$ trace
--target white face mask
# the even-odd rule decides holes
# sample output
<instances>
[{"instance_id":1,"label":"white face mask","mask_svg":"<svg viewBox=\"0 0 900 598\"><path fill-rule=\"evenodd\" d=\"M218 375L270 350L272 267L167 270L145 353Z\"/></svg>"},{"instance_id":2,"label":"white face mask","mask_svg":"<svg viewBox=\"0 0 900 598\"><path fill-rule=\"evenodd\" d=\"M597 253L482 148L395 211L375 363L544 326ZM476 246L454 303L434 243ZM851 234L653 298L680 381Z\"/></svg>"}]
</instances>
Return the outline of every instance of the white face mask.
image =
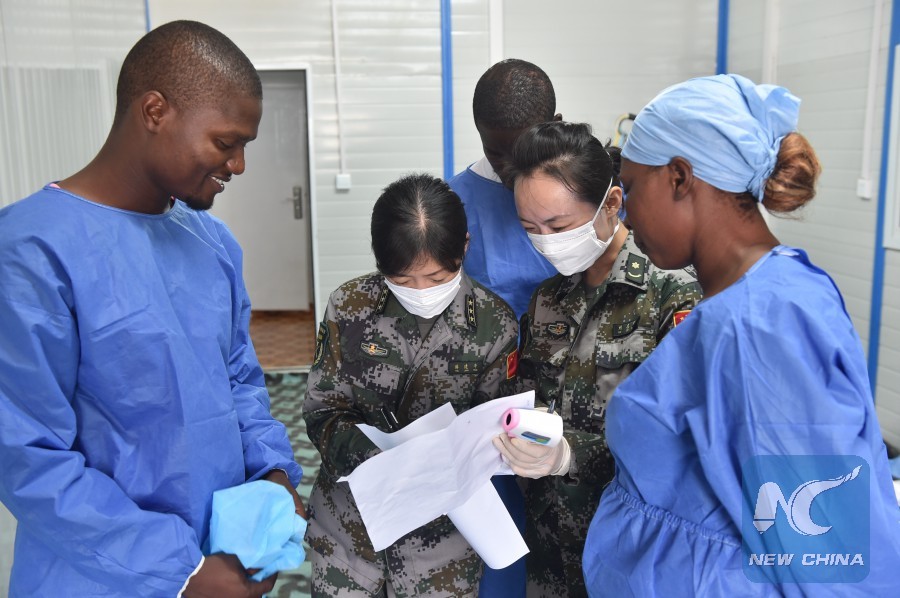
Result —
<instances>
[{"instance_id":1,"label":"white face mask","mask_svg":"<svg viewBox=\"0 0 900 598\"><path fill-rule=\"evenodd\" d=\"M585 224L574 229L563 232L543 235L528 233L529 238L536 249L540 253L562 274L568 276L585 270L590 266L605 252L619 228L620 223L617 221L614 231L606 241L602 241L597 237L594 224L604 205L611 188L612 180L600 205L591 220Z\"/></svg>"},{"instance_id":2,"label":"white face mask","mask_svg":"<svg viewBox=\"0 0 900 598\"><path fill-rule=\"evenodd\" d=\"M438 315L444 311L456 297L461 284L462 269L460 268L456 276L448 282L424 289L415 289L394 284L385 276L385 281L388 287L404 308L412 314L425 318L430 318Z\"/></svg>"}]
</instances>

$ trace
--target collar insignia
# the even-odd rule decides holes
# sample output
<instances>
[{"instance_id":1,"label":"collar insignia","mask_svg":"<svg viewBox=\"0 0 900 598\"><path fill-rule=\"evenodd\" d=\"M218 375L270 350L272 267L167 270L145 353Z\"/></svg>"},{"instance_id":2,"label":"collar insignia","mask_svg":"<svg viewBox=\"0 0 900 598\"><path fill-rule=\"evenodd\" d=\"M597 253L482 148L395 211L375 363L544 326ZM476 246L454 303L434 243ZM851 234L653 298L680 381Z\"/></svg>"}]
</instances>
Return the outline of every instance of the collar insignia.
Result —
<instances>
[{"instance_id":1,"label":"collar insignia","mask_svg":"<svg viewBox=\"0 0 900 598\"><path fill-rule=\"evenodd\" d=\"M626 261L625 278L630 282L641 285L644 284L645 275L647 268L647 261L644 257L629 253Z\"/></svg>"},{"instance_id":2,"label":"collar insignia","mask_svg":"<svg viewBox=\"0 0 900 598\"><path fill-rule=\"evenodd\" d=\"M476 316L475 299L473 295L470 294L466 296L466 318L468 326L473 330L477 329Z\"/></svg>"},{"instance_id":3,"label":"collar insignia","mask_svg":"<svg viewBox=\"0 0 900 598\"><path fill-rule=\"evenodd\" d=\"M375 311L376 314L382 314L385 308L386 303L389 295L389 291L386 287L382 289L376 302Z\"/></svg>"}]
</instances>

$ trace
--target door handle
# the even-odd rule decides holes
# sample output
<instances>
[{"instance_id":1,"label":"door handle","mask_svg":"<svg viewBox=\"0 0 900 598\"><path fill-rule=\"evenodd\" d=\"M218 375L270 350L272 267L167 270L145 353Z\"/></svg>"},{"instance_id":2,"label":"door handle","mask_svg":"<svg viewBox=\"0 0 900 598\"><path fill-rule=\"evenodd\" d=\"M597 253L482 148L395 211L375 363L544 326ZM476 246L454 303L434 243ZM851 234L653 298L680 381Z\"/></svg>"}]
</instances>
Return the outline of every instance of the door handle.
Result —
<instances>
[{"instance_id":1,"label":"door handle","mask_svg":"<svg viewBox=\"0 0 900 598\"><path fill-rule=\"evenodd\" d=\"M303 219L303 203L302 205L303 191L302 186L293 186L293 198L292 198L294 210L294 219Z\"/></svg>"}]
</instances>

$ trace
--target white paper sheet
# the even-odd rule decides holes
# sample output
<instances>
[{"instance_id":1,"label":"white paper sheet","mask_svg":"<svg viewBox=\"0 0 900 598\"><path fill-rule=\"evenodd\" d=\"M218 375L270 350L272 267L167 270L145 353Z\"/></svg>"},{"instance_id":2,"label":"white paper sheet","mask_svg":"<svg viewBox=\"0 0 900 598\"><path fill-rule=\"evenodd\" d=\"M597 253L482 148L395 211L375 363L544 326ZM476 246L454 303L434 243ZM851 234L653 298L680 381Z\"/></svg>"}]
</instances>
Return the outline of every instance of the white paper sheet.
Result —
<instances>
[{"instance_id":1,"label":"white paper sheet","mask_svg":"<svg viewBox=\"0 0 900 598\"><path fill-rule=\"evenodd\" d=\"M416 436L438 431L447 427L457 417L450 402L444 405L395 432L387 433L367 424L357 424L358 428L380 449L385 451L393 448Z\"/></svg>"},{"instance_id":2,"label":"white paper sheet","mask_svg":"<svg viewBox=\"0 0 900 598\"><path fill-rule=\"evenodd\" d=\"M494 569L501 569L510 565L529 552L526 544L502 500L491 482L487 481L466 503L446 513L453 523L488 566Z\"/></svg>"},{"instance_id":3,"label":"white paper sheet","mask_svg":"<svg viewBox=\"0 0 900 598\"><path fill-rule=\"evenodd\" d=\"M338 480L348 482L375 550L383 550L401 537L444 514L451 514L457 527L491 567L500 568L512 563L527 552L527 548L489 479L496 473L511 473L490 440L502 432L500 417L510 407L533 408L535 394L531 391L519 395L497 399L450 418L444 407L424 416L400 431L387 435L368 426L359 426L378 447L388 449L358 466L351 474Z\"/></svg>"}]
</instances>

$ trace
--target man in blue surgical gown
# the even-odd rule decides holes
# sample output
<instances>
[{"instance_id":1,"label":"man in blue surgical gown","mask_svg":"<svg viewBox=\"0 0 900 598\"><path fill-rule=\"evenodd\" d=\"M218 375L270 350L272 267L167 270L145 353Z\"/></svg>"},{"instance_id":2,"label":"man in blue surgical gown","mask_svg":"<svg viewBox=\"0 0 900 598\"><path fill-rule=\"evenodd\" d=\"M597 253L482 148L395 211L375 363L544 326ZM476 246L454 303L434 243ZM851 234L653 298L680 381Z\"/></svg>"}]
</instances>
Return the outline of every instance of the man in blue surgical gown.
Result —
<instances>
[{"instance_id":1,"label":"man in blue surgical gown","mask_svg":"<svg viewBox=\"0 0 900 598\"><path fill-rule=\"evenodd\" d=\"M255 583L233 555L202 556L214 491L257 479L268 479L289 489L299 513L304 511L294 488L301 476L283 426L271 417L263 376L248 335L250 305L242 278L241 250L226 226L205 212L229 179L244 172L244 146L256 136L261 110L261 85L250 61L227 37L199 22L169 22L143 37L125 58L118 83L116 116L109 137L95 159L79 172L0 211L0 498L19 522L9 596L48 597L71 596L259 596L273 587L274 577Z\"/></svg>"},{"instance_id":2,"label":"man in blue surgical gown","mask_svg":"<svg viewBox=\"0 0 900 598\"><path fill-rule=\"evenodd\" d=\"M470 238L464 266L469 276L499 295L512 307L518 319L527 311L531 296L539 283L557 274L556 269L534 249L519 221L511 188L505 174L514 143L521 133L536 124L563 118L555 113L556 99L552 83L544 71L532 63L517 59L506 59L490 67L477 82L473 98L473 114L485 156L449 180L449 184L463 201L467 216Z\"/></svg>"}]
</instances>

